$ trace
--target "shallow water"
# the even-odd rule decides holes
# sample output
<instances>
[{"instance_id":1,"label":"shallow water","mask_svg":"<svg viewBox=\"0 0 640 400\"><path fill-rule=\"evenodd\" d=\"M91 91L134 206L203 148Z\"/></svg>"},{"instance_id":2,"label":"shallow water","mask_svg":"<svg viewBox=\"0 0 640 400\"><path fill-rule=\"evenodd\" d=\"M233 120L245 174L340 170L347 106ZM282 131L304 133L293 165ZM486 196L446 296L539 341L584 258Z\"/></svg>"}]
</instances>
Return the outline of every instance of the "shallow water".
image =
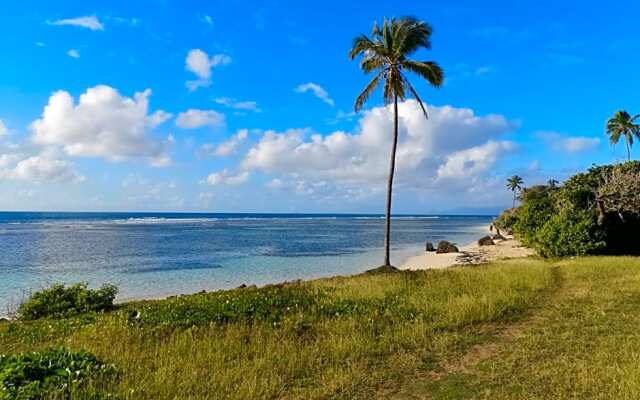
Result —
<instances>
[{"instance_id":1,"label":"shallow water","mask_svg":"<svg viewBox=\"0 0 640 400\"><path fill-rule=\"evenodd\" d=\"M4 314L31 290L38 289L55 282L69 283L86 280L92 287L106 282L118 284L120 290L119 299L159 297L175 294L236 287L241 284L263 284L295 279L357 273L381 264L384 219L377 215L249 214L84 213L0 213L0 315ZM429 216L413 215L394 218L392 226L392 261L399 265L405 258L421 251L426 240L435 241L443 239L465 244L478 238L492 220L487 216Z\"/></svg>"}]
</instances>

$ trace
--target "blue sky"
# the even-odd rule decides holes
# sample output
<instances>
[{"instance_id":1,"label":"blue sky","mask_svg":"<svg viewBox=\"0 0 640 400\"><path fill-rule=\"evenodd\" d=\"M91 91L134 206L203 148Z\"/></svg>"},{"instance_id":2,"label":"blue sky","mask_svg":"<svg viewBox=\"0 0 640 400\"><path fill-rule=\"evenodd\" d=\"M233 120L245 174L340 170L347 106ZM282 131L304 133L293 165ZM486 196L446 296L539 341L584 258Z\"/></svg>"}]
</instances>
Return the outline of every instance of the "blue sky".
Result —
<instances>
[{"instance_id":1,"label":"blue sky","mask_svg":"<svg viewBox=\"0 0 640 400\"><path fill-rule=\"evenodd\" d=\"M385 16L414 15L433 24L433 50L416 53L416 58L439 61L445 71L445 85L436 91L412 76L415 86L430 105L431 120L419 119L415 102L402 104L398 181L394 210L402 213L491 212L509 205L511 196L504 189L505 177L520 173L528 184L565 177L594 163L612 163L625 157L624 146L610 147L603 132L604 120L618 109L640 110L640 82L633 78L638 63L637 4L630 2L602 3L567 2L438 2L326 1L312 7L295 1L235 2L157 0L142 2L21 1L2 4L0 46L3 56L0 75L0 210L98 210L251 212L379 212L383 209L384 175L387 166L389 113L377 92L358 116L352 113L354 99L368 80L346 55L353 36L370 31L373 22Z\"/></svg>"}]
</instances>

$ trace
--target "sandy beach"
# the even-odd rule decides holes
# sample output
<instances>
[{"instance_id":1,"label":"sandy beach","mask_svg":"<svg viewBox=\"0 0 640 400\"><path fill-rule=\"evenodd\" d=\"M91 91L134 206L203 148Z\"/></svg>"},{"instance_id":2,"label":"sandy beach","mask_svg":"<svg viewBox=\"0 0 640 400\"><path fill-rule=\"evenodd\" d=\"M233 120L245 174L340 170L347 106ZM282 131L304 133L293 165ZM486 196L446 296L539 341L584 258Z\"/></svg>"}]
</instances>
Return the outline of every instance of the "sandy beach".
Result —
<instances>
[{"instance_id":1,"label":"sandy beach","mask_svg":"<svg viewBox=\"0 0 640 400\"><path fill-rule=\"evenodd\" d=\"M424 252L423 254L408 258L400 267L400 269L420 270L425 269L440 269L458 265L468 265L479 264L501 259L515 258L531 256L535 254L533 250L522 246L519 242L511 237L507 237L506 240L496 240L494 245L484 246L479 246L477 242L464 246L459 246L459 253L450 253L438 254L435 252Z\"/></svg>"}]
</instances>

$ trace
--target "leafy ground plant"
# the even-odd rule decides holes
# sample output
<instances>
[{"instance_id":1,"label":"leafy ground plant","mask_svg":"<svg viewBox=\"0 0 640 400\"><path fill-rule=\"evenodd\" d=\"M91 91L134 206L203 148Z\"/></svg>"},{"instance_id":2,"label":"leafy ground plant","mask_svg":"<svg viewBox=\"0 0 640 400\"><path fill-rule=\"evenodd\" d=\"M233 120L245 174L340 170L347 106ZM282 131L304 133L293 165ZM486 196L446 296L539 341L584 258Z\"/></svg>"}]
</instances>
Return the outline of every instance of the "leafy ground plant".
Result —
<instances>
[{"instance_id":1,"label":"leafy ground plant","mask_svg":"<svg viewBox=\"0 0 640 400\"><path fill-rule=\"evenodd\" d=\"M62 284L55 284L41 291L35 292L24 302L19 307L17 312L20 319L25 320L34 320L42 318L63 318L90 312L99 312L109 310L113 308L113 302L117 293L117 287L107 284L96 290L88 289L86 283L79 283L68 287Z\"/></svg>"},{"instance_id":2,"label":"leafy ground plant","mask_svg":"<svg viewBox=\"0 0 640 400\"><path fill-rule=\"evenodd\" d=\"M115 372L115 366L100 363L95 356L86 351L70 351L61 347L38 352L31 352L14 355L0 355L0 399L39 399L45 397L59 397L66 398L71 393L92 380Z\"/></svg>"}]
</instances>

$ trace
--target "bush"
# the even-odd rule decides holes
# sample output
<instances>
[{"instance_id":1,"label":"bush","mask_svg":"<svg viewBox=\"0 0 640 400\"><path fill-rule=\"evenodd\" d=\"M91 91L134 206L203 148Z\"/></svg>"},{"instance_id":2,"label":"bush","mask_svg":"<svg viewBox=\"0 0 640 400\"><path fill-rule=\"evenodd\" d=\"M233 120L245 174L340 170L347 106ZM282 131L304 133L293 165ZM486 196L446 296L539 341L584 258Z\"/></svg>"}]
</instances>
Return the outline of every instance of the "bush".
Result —
<instances>
[{"instance_id":1,"label":"bush","mask_svg":"<svg viewBox=\"0 0 640 400\"><path fill-rule=\"evenodd\" d=\"M505 231L508 234L513 234L515 224L516 224L518 219L517 212L518 208L510 208L512 209L507 209L503 211L500 215L494 222L494 226L501 230Z\"/></svg>"},{"instance_id":2,"label":"bush","mask_svg":"<svg viewBox=\"0 0 640 400\"><path fill-rule=\"evenodd\" d=\"M100 312L109 310L113 308L113 302L117 293L117 287L107 284L96 290L87 289L87 283L79 283L68 287L61 284L55 284L50 287L38 292L33 293L29 298L19 306L18 311L19 318L25 320L33 320L43 318L64 318L90 312Z\"/></svg>"},{"instance_id":3,"label":"bush","mask_svg":"<svg viewBox=\"0 0 640 400\"><path fill-rule=\"evenodd\" d=\"M593 212L585 211L578 211L568 212L564 211L551 217L536 234L535 239L534 246L541 256L548 257L581 256L596 253L602 250L606 247L606 243L602 240L602 236L595 222L596 218Z\"/></svg>"},{"instance_id":4,"label":"bush","mask_svg":"<svg viewBox=\"0 0 640 400\"><path fill-rule=\"evenodd\" d=\"M527 246L533 247L535 243L535 239L538 232L552 216L554 213L554 202L550 192L544 192L546 194L529 198L517 211L517 219L513 227L514 234Z\"/></svg>"},{"instance_id":5,"label":"bush","mask_svg":"<svg viewBox=\"0 0 640 400\"><path fill-rule=\"evenodd\" d=\"M64 398L68 398L72 392L92 379L103 378L107 375L115 372L115 366L100 363L93 355L85 351L69 351L62 348L58 348L39 352L34 352L15 355L0 355L0 399L39 399L57 394Z\"/></svg>"}]
</instances>

